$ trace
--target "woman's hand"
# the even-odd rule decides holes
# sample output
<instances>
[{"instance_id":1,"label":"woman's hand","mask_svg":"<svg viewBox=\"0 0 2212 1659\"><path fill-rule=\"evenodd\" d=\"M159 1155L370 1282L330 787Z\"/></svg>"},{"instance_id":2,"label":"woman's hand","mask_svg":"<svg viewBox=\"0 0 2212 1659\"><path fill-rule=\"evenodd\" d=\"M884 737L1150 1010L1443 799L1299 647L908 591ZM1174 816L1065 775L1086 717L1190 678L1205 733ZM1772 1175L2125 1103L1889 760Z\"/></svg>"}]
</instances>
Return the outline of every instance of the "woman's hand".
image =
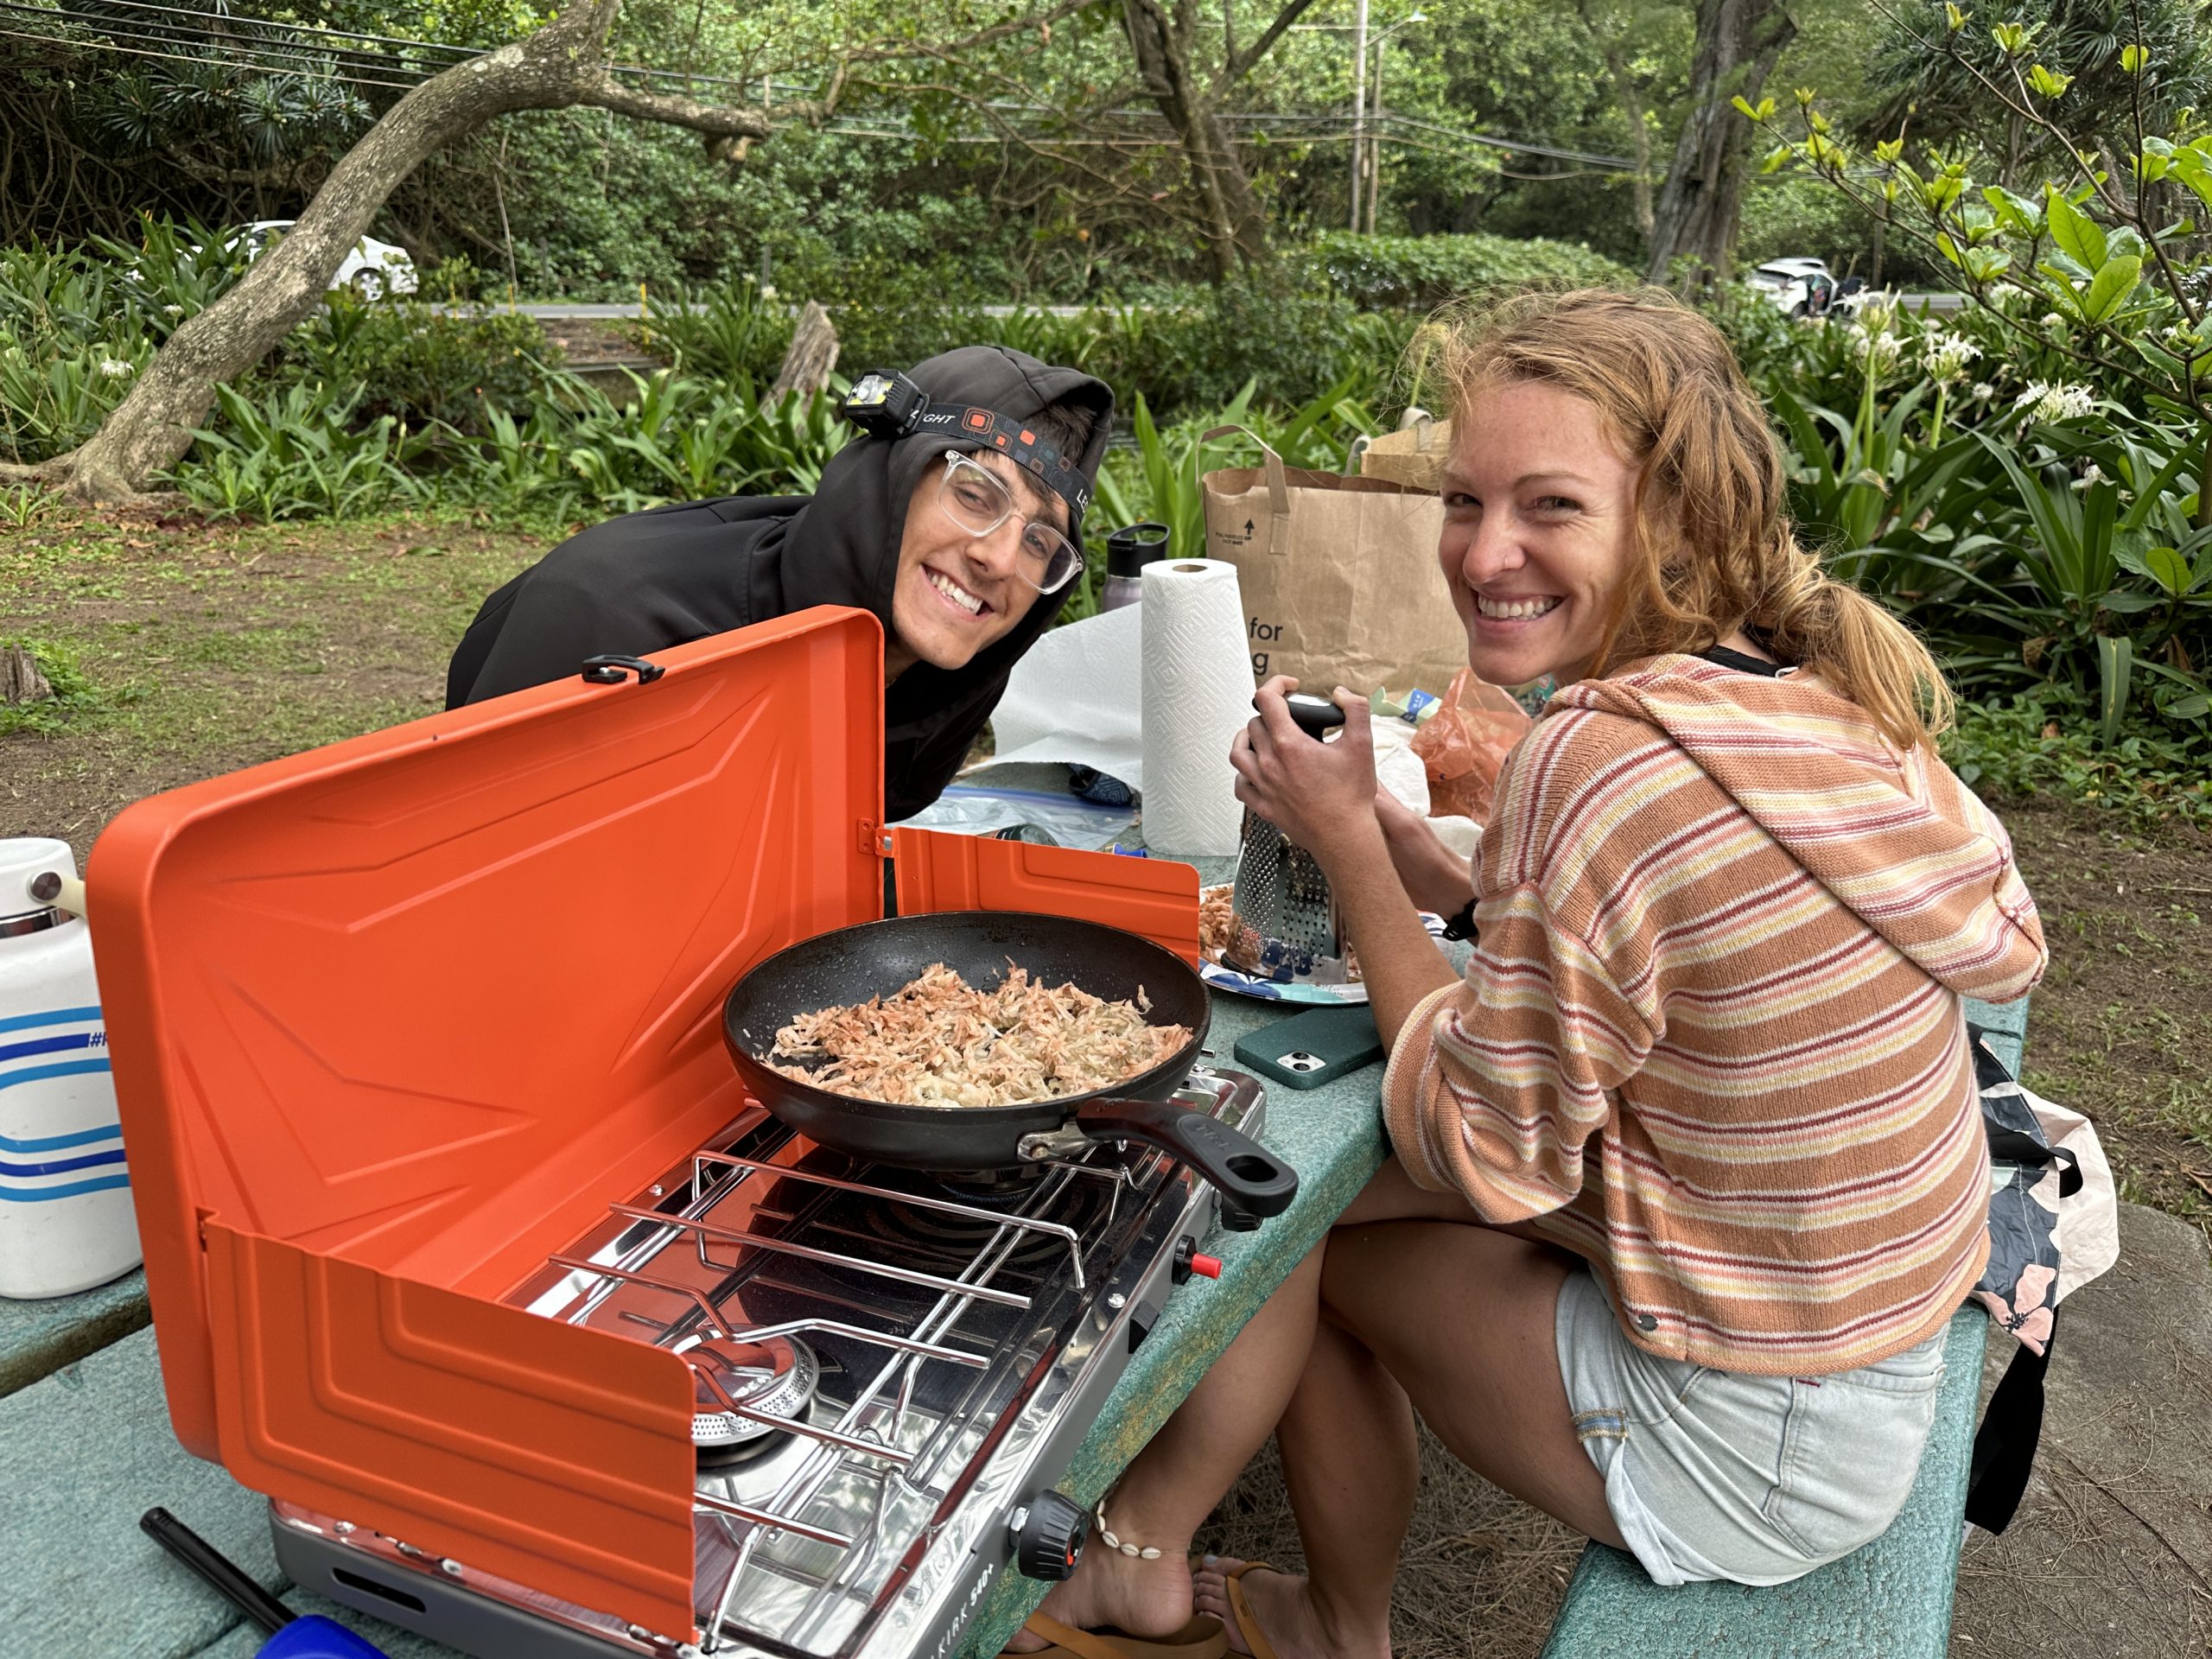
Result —
<instances>
[{"instance_id":1,"label":"woman's hand","mask_svg":"<svg viewBox=\"0 0 2212 1659\"><path fill-rule=\"evenodd\" d=\"M1335 699L1346 714L1345 723L1336 741L1324 744L1300 729L1283 699L1298 683L1287 676L1275 676L1262 686L1255 699L1262 712L1231 744L1230 764L1238 775L1236 798L1271 822L1327 868L1334 858L1375 837L1376 782L1367 699L1339 690Z\"/></svg>"},{"instance_id":2,"label":"woman's hand","mask_svg":"<svg viewBox=\"0 0 2212 1659\"><path fill-rule=\"evenodd\" d=\"M1475 894L1470 863L1445 845L1427 823L1385 789L1377 789L1374 805L1392 861L1402 886L1417 907L1449 918L1459 912Z\"/></svg>"}]
</instances>

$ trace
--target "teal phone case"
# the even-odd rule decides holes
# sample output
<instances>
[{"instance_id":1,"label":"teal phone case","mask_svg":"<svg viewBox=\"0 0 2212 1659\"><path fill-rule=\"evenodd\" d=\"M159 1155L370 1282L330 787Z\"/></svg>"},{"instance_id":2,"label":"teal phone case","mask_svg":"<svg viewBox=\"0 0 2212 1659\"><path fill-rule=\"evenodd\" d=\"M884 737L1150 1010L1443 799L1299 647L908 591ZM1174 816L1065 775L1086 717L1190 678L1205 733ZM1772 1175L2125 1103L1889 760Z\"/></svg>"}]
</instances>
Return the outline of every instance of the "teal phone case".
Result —
<instances>
[{"instance_id":1,"label":"teal phone case","mask_svg":"<svg viewBox=\"0 0 2212 1659\"><path fill-rule=\"evenodd\" d=\"M1239 1061L1266 1077L1293 1089L1312 1089L1382 1058L1383 1049L1367 1006L1313 1008L1239 1038L1233 1052Z\"/></svg>"}]
</instances>

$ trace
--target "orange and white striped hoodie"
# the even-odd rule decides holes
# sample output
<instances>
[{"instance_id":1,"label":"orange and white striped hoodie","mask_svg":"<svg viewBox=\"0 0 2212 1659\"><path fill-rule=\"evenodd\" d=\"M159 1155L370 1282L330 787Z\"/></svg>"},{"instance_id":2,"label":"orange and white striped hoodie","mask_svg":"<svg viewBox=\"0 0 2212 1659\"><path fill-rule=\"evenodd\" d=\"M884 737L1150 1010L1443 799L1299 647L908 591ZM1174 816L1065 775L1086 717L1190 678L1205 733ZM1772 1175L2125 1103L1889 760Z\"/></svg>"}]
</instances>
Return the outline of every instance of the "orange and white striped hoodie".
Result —
<instances>
[{"instance_id":1,"label":"orange and white striped hoodie","mask_svg":"<svg viewBox=\"0 0 2212 1659\"><path fill-rule=\"evenodd\" d=\"M1961 997L2007 1001L2035 985L2048 959L2039 922L2000 824L1939 760L1893 749L1858 708L1802 671L1773 679L1669 655L1562 692L1505 762L1475 869L1479 938L1465 980L1425 1000L1403 1028L1385 1081L1385 1115L1395 1150L1416 1183L1462 1191L1486 1219L1522 1222L1594 1264L1634 1342L1662 1356L1738 1371L1795 1376L1852 1370L1930 1336L1969 1294L1986 1256L1987 1163Z\"/></svg>"}]
</instances>

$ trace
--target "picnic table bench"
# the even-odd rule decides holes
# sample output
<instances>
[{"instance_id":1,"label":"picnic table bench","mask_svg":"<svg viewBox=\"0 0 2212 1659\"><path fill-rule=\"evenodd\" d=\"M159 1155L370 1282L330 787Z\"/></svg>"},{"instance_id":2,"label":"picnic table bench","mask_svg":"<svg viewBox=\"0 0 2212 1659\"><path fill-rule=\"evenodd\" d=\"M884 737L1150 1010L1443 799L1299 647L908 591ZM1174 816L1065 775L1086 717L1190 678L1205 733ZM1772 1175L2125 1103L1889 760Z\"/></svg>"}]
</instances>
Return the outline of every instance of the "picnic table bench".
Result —
<instances>
[{"instance_id":1,"label":"picnic table bench","mask_svg":"<svg viewBox=\"0 0 2212 1659\"><path fill-rule=\"evenodd\" d=\"M171 1433L139 1274L57 1302L0 1304L0 1659L125 1650L143 1659L251 1659L262 1635L137 1530L138 1515L157 1503L169 1508L300 1612L321 1612L356 1629L396 1659L433 1659L451 1650L389 1624L334 1605L289 1583L273 1559L263 1499L181 1448ZM1796 1585L1752 1591L1728 1585L1658 1590L1626 1556L1592 1545L1576 1575L1546 1656L1840 1652L1890 1656L1941 1652L1947 1634L1983 1316L1971 1312L1955 1322L1938 1431L1904 1516L1883 1540ZM1205 1248L1223 1260L1221 1280L1173 1296L1077 1455L1060 1488L1081 1504L1094 1504L1234 1336L1370 1177L1385 1154L1378 1109L1381 1067L1370 1066L1311 1091L1271 1089L1266 1141L1302 1175L1297 1203L1255 1233L1214 1233ZM992 1586L961 1649L967 1659L995 1653L1046 1588L1007 1571ZM1211 1051L1227 1061L1237 1038L1292 1010L1217 995ZM2015 1064L2025 1008L1975 1011L1978 1023L2012 1033Z\"/></svg>"}]
</instances>

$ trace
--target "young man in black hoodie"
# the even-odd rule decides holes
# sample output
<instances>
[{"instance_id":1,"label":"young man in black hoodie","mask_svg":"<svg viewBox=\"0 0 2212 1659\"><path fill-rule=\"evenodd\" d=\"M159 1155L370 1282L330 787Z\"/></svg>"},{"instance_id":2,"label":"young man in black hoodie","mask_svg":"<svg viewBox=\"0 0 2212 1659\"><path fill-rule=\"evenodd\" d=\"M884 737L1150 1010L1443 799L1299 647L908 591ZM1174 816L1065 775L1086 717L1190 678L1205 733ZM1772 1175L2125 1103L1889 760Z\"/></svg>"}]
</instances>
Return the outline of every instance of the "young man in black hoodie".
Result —
<instances>
[{"instance_id":1,"label":"young man in black hoodie","mask_svg":"<svg viewBox=\"0 0 2212 1659\"><path fill-rule=\"evenodd\" d=\"M910 376L933 409L911 434L855 439L828 463L813 497L729 497L629 514L581 532L490 596L459 645L448 670L448 708L574 675L586 658L607 652L639 656L819 604L867 608L886 632L886 810L895 820L933 802L957 771L1003 691L1012 664L1052 623L1081 566L1082 518L1109 437L1113 396L1103 381L1002 348L970 346L924 361Z\"/></svg>"}]
</instances>

